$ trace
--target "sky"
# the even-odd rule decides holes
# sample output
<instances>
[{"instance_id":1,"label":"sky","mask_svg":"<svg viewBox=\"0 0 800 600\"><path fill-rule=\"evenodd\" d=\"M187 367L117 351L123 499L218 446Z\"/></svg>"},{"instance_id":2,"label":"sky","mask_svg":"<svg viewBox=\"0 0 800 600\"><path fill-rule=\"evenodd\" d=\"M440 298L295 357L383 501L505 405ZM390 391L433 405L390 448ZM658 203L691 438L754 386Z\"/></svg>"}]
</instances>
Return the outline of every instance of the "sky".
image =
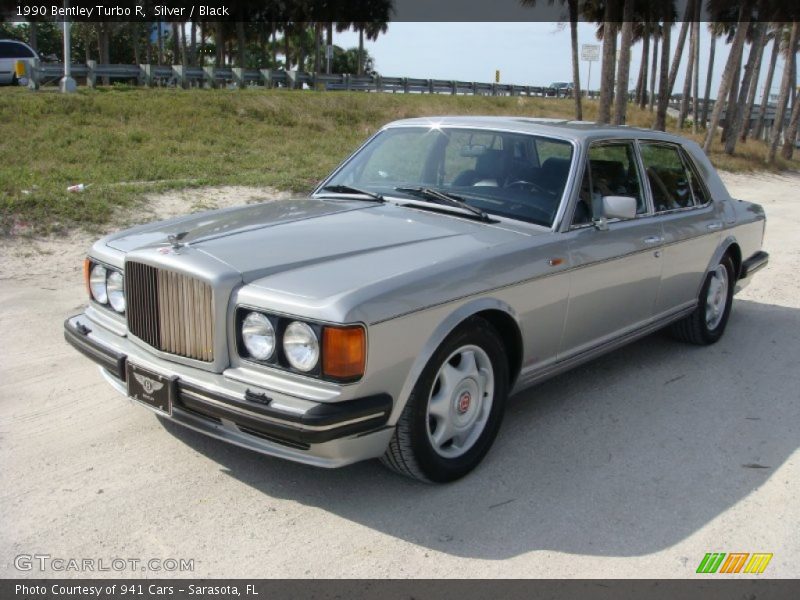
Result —
<instances>
[{"instance_id":1,"label":"sky","mask_svg":"<svg viewBox=\"0 0 800 600\"><path fill-rule=\"evenodd\" d=\"M386 33L373 42L368 40L365 45L376 64L376 70L383 75L488 82L494 81L495 70L500 69L502 83L544 86L556 81L572 81L571 44L568 24L549 22L478 23L474 22L443 23L435 22L391 22ZM712 98L717 90L728 54L728 46L721 37L717 39L712 86ZM704 91L711 37L705 23L701 23L700 84ZM594 24L578 23L579 44L598 44ZM641 60L641 43L632 49L629 89L635 88ZM335 33L334 43L347 48L359 45L356 32ZM772 93L777 94L783 73L783 59L779 57L772 85ZM771 43L767 48L757 92L757 102L762 95ZM600 61L591 64L591 89L599 89ZM682 91L686 61L684 57L673 92ZM586 89L590 63L581 61L581 86ZM672 31L672 53L679 31L679 24ZM683 55L688 55L688 34Z\"/></svg>"}]
</instances>

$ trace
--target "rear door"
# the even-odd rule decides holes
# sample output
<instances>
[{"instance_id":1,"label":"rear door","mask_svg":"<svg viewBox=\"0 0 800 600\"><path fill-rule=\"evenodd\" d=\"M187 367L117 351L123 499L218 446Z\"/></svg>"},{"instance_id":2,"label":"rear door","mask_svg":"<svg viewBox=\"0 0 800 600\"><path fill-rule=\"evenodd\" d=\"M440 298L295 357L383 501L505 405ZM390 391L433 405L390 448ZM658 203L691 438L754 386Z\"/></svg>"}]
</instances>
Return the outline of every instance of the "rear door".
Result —
<instances>
[{"instance_id":1,"label":"rear door","mask_svg":"<svg viewBox=\"0 0 800 600\"><path fill-rule=\"evenodd\" d=\"M656 314L665 314L692 304L697 298L710 260L719 243L722 229L722 217L689 157L678 144L650 141L640 141L640 152L656 214L663 228L664 241L661 285L656 304Z\"/></svg>"},{"instance_id":2,"label":"rear door","mask_svg":"<svg viewBox=\"0 0 800 600\"><path fill-rule=\"evenodd\" d=\"M571 276L567 316L559 354L559 361L600 345L644 323L652 317L660 283L661 271L660 249L663 237L659 220L653 216L647 197L634 141L626 140L595 142L590 146L578 200L574 210L570 230L565 234L569 239ZM609 220L607 231L593 226L592 219L602 216L602 197L606 195L630 196L637 198L637 216L631 220Z\"/></svg>"}]
</instances>

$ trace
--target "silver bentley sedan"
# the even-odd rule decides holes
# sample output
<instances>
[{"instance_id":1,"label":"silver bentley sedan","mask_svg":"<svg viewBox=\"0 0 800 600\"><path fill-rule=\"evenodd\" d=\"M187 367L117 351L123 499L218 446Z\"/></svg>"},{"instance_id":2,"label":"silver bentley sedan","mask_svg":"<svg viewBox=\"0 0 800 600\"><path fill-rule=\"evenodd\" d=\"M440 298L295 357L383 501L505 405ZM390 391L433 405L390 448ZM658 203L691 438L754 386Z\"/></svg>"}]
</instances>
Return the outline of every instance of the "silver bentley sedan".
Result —
<instances>
[{"instance_id":1,"label":"silver bentley sedan","mask_svg":"<svg viewBox=\"0 0 800 600\"><path fill-rule=\"evenodd\" d=\"M120 393L161 416L214 437L270 455L328 468L376 457L401 474L434 483L455 480L479 465L499 432L507 396L663 327L690 344L713 344L724 334L735 294L769 259L761 248L766 217L760 205L732 198L702 150L687 139L648 130L532 118L445 117L410 119L388 124L331 173L310 196L195 214L118 232L93 244L85 263L88 308L65 322L66 341L99 365L102 376Z\"/></svg>"}]
</instances>

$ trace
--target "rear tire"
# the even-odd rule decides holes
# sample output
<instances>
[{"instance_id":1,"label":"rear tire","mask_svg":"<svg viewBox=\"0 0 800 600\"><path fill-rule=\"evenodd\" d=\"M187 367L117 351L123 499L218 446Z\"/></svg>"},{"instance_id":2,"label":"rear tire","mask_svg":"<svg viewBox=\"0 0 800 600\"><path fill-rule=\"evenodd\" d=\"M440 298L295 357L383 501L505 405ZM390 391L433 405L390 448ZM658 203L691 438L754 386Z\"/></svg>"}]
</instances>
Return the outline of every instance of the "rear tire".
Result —
<instances>
[{"instance_id":1,"label":"rear tire","mask_svg":"<svg viewBox=\"0 0 800 600\"><path fill-rule=\"evenodd\" d=\"M716 267L708 274L702 287L696 308L691 314L670 326L670 332L677 339L698 345L709 345L715 343L722 337L727 324L732 306L734 288L736 277L734 266L730 257L726 255Z\"/></svg>"},{"instance_id":2,"label":"rear tire","mask_svg":"<svg viewBox=\"0 0 800 600\"><path fill-rule=\"evenodd\" d=\"M383 464L402 475L423 481L440 483L453 481L466 475L480 463L493 443L502 421L509 384L508 360L502 341L495 329L483 318L475 317L465 322L450 334L435 352L421 374L398 421L393 438L381 460Z\"/></svg>"}]
</instances>

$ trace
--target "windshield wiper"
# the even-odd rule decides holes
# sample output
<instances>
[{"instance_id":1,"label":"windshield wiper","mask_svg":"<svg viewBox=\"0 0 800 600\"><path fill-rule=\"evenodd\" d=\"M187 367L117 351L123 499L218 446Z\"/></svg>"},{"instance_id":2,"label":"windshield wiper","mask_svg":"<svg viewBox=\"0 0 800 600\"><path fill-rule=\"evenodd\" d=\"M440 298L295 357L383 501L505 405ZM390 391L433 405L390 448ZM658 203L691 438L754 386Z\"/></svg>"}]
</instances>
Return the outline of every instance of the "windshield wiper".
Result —
<instances>
[{"instance_id":1,"label":"windshield wiper","mask_svg":"<svg viewBox=\"0 0 800 600\"><path fill-rule=\"evenodd\" d=\"M398 191L417 195L436 203L466 210L485 222L493 222L488 214L481 210L468 204L463 197L455 194L442 192L431 188L423 187L401 187L394 188Z\"/></svg>"},{"instance_id":2,"label":"windshield wiper","mask_svg":"<svg viewBox=\"0 0 800 600\"><path fill-rule=\"evenodd\" d=\"M321 191L329 191L334 193L347 194L357 194L365 196L375 202L385 202L383 195L369 191L346 185L340 185L328 185L321 188Z\"/></svg>"}]
</instances>

